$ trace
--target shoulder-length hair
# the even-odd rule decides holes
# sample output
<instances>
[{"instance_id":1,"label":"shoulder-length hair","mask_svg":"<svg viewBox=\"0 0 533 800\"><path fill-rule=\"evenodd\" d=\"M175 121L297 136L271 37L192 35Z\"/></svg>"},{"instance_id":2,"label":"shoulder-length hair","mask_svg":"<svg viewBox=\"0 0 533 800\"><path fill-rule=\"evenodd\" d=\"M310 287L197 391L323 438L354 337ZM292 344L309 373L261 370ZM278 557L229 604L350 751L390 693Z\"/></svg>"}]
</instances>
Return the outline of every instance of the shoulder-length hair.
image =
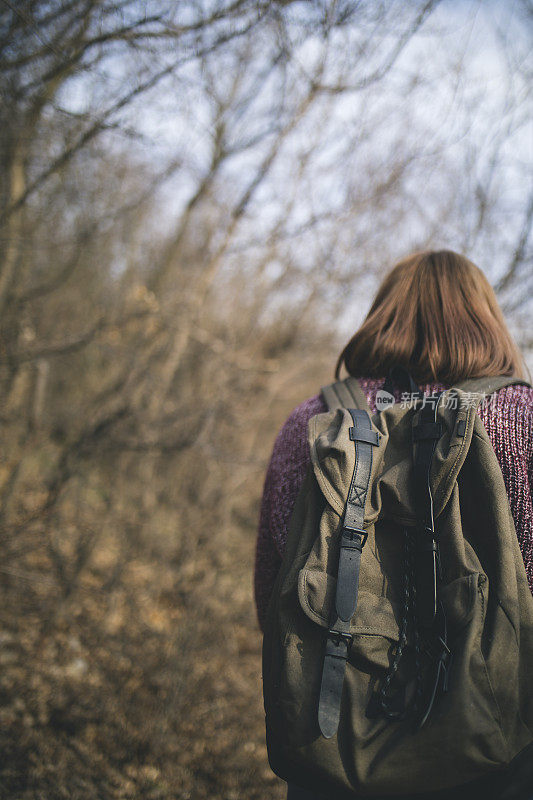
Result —
<instances>
[{"instance_id":1,"label":"shoulder-length hair","mask_svg":"<svg viewBox=\"0 0 533 800\"><path fill-rule=\"evenodd\" d=\"M465 257L449 250L414 253L397 263L384 279L363 323L342 351L336 366L336 376L339 377L342 366L354 377L384 377L392 365L399 364L407 368L418 384L437 381L450 385L467 378L506 375L527 379L524 361L509 332L494 292L482 271Z\"/></svg>"}]
</instances>

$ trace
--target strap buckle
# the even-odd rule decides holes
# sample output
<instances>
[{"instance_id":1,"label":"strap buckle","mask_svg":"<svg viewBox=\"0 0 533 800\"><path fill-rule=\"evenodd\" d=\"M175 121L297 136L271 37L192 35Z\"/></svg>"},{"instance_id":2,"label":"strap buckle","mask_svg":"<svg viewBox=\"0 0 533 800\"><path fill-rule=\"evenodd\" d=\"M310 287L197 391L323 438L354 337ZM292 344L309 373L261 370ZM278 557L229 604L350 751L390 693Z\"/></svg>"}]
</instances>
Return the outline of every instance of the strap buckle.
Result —
<instances>
[{"instance_id":1,"label":"strap buckle","mask_svg":"<svg viewBox=\"0 0 533 800\"><path fill-rule=\"evenodd\" d=\"M355 549L361 552L368 538L368 532L362 529L352 528L343 524L342 539L348 540L352 544L345 544L341 541L341 547L346 547Z\"/></svg>"},{"instance_id":2,"label":"strap buckle","mask_svg":"<svg viewBox=\"0 0 533 800\"><path fill-rule=\"evenodd\" d=\"M353 635L349 633L340 631L333 629L328 629L328 638L333 639L337 646L341 640L345 642L348 647L352 643Z\"/></svg>"}]
</instances>

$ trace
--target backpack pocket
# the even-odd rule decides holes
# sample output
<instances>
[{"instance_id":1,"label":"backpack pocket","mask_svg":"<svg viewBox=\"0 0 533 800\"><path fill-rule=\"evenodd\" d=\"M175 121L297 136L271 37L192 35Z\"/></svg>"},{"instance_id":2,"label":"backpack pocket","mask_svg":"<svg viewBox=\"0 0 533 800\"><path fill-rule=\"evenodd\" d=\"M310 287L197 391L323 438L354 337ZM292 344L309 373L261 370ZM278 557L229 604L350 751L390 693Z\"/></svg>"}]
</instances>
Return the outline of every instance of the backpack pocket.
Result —
<instances>
[{"instance_id":1,"label":"backpack pocket","mask_svg":"<svg viewBox=\"0 0 533 800\"><path fill-rule=\"evenodd\" d=\"M350 625L350 632L354 635L376 635L398 641L401 622L402 606L397 597L391 591L381 595L360 588L356 611ZM301 608L310 619L322 627L328 628L335 601L336 587L336 577L316 569L303 568L298 573L298 596ZM454 635L470 621L473 617L480 576L476 572L459 578L440 588L439 595L445 610L450 633Z\"/></svg>"}]
</instances>

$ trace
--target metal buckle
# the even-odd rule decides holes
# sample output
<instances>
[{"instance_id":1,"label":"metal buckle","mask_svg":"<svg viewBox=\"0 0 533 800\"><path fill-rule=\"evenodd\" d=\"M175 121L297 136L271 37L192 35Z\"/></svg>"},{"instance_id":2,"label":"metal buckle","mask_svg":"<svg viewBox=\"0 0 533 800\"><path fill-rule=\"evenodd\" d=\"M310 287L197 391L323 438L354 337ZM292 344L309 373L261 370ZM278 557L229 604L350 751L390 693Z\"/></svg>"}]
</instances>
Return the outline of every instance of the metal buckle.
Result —
<instances>
[{"instance_id":1,"label":"metal buckle","mask_svg":"<svg viewBox=\"0 0 533 800\"><path fill-rule=\"evenodd\" d=\"M368 532L364 530L360 529L351 528L344 525L343 524L342 537L351 542L356 542L356 549L362 549L366 542L368 537ZM357 538L353 535L356 534Z\"/></svg>"},{"instance_id":2,"label":"metal buckle","mask_svg":"<svg viewBox=\"0 0 533 800\"><path fill-rule=\"evenodd\" d=\"M333 629L328 629L328 637L334 639L336 644L339 644L340 640L344 640L348 647L353 639L353 635L345 632L338 631Z\"/></svg>"}]
</instances>

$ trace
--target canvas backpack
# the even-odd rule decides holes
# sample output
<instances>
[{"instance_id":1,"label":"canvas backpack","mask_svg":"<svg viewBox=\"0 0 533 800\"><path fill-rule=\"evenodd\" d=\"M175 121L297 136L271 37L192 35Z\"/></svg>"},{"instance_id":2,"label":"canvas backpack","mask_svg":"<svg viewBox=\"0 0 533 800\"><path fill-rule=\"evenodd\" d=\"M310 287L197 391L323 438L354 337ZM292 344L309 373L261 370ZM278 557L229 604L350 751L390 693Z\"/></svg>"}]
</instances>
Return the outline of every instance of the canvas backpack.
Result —
<instances>
[{"instance_id":1,"label":"canvas backpack","mask_svg":"<svg viewBox=\"0 0 533 800\"><path fill-rule=\"evenodd\" d=\"M268 754L271 767L283 779L333 798L380 797L533 798L533 602L499 463L476 408L499 388L525 382L508 377L469 380L437 395L423 397L406 371L396 367L389 375L387 385L414 388L410 402L392 403L372 415L358 381L352 377L321 390L330 410L310 419L308 433L311 462L292 513L285 552L267 611L263 647L263 678Z\"/></svg>"}]
</instances>

